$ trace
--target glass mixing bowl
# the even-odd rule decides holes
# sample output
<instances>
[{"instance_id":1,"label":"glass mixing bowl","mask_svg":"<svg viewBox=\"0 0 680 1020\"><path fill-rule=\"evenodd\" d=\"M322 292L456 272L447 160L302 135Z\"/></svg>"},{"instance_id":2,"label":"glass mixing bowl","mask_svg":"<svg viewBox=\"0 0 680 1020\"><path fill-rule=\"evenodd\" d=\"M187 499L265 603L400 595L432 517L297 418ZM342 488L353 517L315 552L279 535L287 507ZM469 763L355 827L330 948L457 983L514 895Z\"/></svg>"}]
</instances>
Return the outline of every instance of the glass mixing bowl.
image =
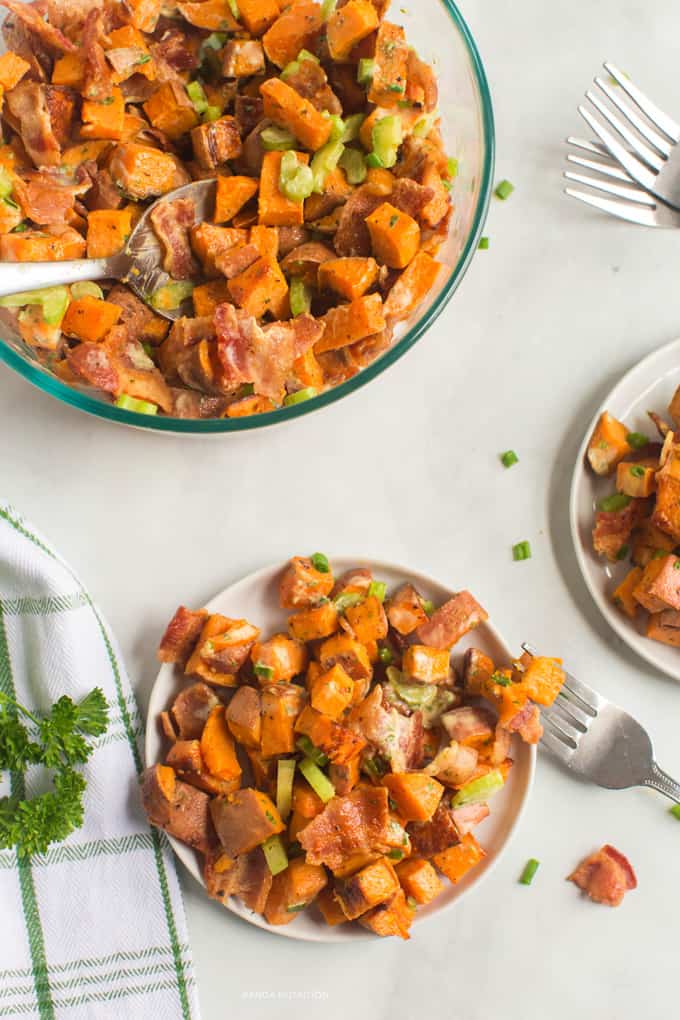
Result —
<instances>
[{"instance_id":1,"label":"glass mixing bowl","mask_svg":"<svg viewBox=\"0 0 680 1020\"><path fill-rule=\"evenodd\" d=\"M393 346L357 375L312 399L268 413L243 418L198 420L146 415L119 409L92 391L68 386L39 364L28 347L0 321L0 358L41 390L81 410L118 423L161 432L202 435L245 431L270 426L310 413L340 399L374 379L403 355L436 320L460 283L477 248L484 223L492 187L494 160L494 130L491 96L480 56L464 19L452 0L405 0L398 19L421 58L432 64L438 77L442 130L447 152L458 161L458 173L452 194L454 207L448 238L436 257L448 267L417 312L399 326ZM26 264L26 289L30 288L30 264Z\"/></svg>"}]
</instances>

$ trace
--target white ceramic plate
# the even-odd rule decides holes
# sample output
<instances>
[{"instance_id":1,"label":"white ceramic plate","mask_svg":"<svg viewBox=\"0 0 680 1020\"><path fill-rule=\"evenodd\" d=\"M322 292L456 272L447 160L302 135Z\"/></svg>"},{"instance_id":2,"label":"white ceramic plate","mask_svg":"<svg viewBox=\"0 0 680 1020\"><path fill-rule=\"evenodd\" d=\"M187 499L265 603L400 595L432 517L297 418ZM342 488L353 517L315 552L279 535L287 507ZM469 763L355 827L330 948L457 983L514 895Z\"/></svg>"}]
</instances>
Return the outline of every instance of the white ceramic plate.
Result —
<instances>
[{"instance_id":1,"label":"white ceramic plate","mask_svg":"<svg viewBox=\"0 0 680 1020\"><path fill-rule=\"evenodd\" d=\"M445 889L431 905L419 908L416 923L453 905L489 872L506 846L518 822L527 799L534 775L536 750L515 737L511 753L515 763L505 787L492 799L490 816L475 830L487 853L486 859L455 887L445 880ZM205 607L211 612L252 621L266 634L286 629L287 612L278 606L278 583L285 564L265 568L242 579L214 597ZM328 926L310 908L286 926L271 926L232 897L228 909L252 924L280 935L308 941L327 942L342 942L375 937L357 925ZM161 762L164 752L164 741L157 721L160 712L166 709L187 680L174 666L167 664L160 669L151 694L145 741L146 764ZM361 566L370 568L376 578L387 582L389 591L405 581L413 583L423 595L439 604L451 597L454 592L430 578L390 564L347 557L330 557L336 575L352 567ZM455 647L454 663L468 646L474 644L502 664L509 663L513 654L496 630L488 624L483 624ZM198 853L171 837L172 848L197 881L203 884Z\"/></svg>"},{"instance_id":2,"label":"white ceramic plate","mask_svg":"<svg viewBox=\"0 0 680 1020\"><path fill-rule=\"evenodd\" d=\"M680 380L680 338L646 357L622 378L605 399L588 427L580 448L572 480L570 503L570 523L577 559L586 584L603 616L623 641L643 658L676 680L680 680L680 650L644 637L644 623L641 613L639 621L633 621L617 610L609 595L630 568L628 563L608 563L596 555L592 547L592 533L596 503L615 489L612 477L599 478L586 466L586 447L596 423L603 410L607 410L631 429L657 439L657 433L647 414L650 409L667 418L667 408Z\"/></svg>"}]
</instances>

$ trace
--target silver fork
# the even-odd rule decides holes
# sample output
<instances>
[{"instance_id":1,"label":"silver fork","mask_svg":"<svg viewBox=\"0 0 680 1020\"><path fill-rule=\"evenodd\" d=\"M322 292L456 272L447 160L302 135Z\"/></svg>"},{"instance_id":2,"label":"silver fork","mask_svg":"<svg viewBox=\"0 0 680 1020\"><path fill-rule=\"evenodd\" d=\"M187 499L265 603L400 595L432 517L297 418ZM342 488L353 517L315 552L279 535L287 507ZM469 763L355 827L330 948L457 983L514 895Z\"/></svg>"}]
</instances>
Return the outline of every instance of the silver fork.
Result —
<instances>
[{"instance_id":1,"label":"silver fork","mask_svg":"<svg viewBox=\"0 0 680 1020\"><path fill-rule=\"evenodd\" d=\"M680 803L680 786L656 764L651 740L645 729L629 714L568 673L565 684L553 705L541 710L541 719L544 724L544 733L540 744L561 761L568 769L607 789L624 789L636 786L650 787L664 794L676 803ZM525 643L522 648L532 656L536 652Z\"/></svg>"},{"instance_id":2,"label":"silver fork","mask_svg":"<svg viewBox=\"0 0 680 1020\"><path fill-rule=\"evenodd\" d=\"M626 171L630 177L647 191L676 208L680 208L680 149L676 146L680 139L680 126L657 106L622 72L609 61L603 65L612 81L611 85L597 75L593 82L602 95L610 101L608 106L593 89L586 92L586 97L599 115L599 119L584 105L579 106L579 112L613 157ZM630 104L622 96L622 91L629 98Z\"/></svg>"},{"instance_id":3,"label":"silver fork","mask_svg":"<svg viewBox=\"0 0 680 1020\"><path fill-rule=\"evenodd\" d=\"M591 172L586 174L569 170L563 172L566 180L584 185L593 191L585 191L571 187L564 188L566 194L606 213L643 226L670 228L680 228L680 212L663 203L638 186L621 166L613 159L604 145L571 137L567 138L568 144L586 153L586 157L569 152L567 158L570 163Z\"/></svg>"}]
</instances>

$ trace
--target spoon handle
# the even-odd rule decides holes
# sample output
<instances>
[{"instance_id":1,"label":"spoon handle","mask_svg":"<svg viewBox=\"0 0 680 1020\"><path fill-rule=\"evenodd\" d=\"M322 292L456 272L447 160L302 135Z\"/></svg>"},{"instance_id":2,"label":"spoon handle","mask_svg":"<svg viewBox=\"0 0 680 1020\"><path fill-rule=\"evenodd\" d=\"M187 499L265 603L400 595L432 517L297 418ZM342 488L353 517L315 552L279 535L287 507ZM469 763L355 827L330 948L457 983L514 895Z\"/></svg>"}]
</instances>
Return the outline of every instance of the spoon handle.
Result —
<instances>
[{"instance_id":1,"label":"spoon handle","mask_svg":"<svg viewBox=\"0 0 680 1020\"><path fill-rule=\"evenodd\" d=\"M0 273L0 298L19 292L84 281L121 277L129 265L129 257L117 255L109 258L95 259L84 259L69 261L3 263Z\"/></svg>"}]
</instances>

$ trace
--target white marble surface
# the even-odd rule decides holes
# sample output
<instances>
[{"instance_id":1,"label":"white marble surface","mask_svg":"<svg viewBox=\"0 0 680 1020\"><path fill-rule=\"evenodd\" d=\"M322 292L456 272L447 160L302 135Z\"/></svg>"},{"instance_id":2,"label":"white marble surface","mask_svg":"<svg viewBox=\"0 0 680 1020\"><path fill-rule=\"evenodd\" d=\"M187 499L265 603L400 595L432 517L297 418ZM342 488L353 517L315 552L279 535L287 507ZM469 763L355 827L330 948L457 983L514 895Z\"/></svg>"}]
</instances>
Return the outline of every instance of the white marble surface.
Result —
<instances>
[{"instance_id":1,"label":"white marble surface","mask_svg":"<svg viewBox=\"0 0 680 1020\"><path fill-rule=\"evenodd\" d=\"M583 131L574 107L603 58L613 59L680 116L680 80L676 74L678 7L672 0L603 0L588 6L465 0L463 7L488 68L495 101L498 139L497 177L509 177L518 188L508 203L493 202L487 229L492 249L478 254L455 300L430 335L376 383L323 412L277 431L217 442L168 439L124 430L84 417L38 393L1 367L2 489L50 538L83 576L118 635L143 702L154 676L154 641L179 599L197 604L246 571L296 551L318 548L390 558L473 588L511 642L529 638L639 716L652 729L661 765L680 776L679 688L627 652L600 620L576 570L567 527L567 495L573 460L584 424L613 381L639 357L680 333L680 238L607 220L561 195L562 136ZM497 870L460 907L421 926L409 943L381 942L349 948L316 947L265 935L204 900L190 880L184 884L204 1018L327 1020L459 1016L469 1020L568 1020L576 1015L607 1020L677 1016L677 891L680 884L680 828L659 796L643 791L608 793L576 783L543 758L524 824ZM583 902L564 878L580 856L607 840L622 848L636 865L640 886L616 912ZM532 888L517 886L517 875L529 855L543 862ZM531 561L513 564L509 547L522 538L532 541ZM516 448L522 463L508 472L498 466L497 453L509 447Z\"/></svg>"}]
</instances>

